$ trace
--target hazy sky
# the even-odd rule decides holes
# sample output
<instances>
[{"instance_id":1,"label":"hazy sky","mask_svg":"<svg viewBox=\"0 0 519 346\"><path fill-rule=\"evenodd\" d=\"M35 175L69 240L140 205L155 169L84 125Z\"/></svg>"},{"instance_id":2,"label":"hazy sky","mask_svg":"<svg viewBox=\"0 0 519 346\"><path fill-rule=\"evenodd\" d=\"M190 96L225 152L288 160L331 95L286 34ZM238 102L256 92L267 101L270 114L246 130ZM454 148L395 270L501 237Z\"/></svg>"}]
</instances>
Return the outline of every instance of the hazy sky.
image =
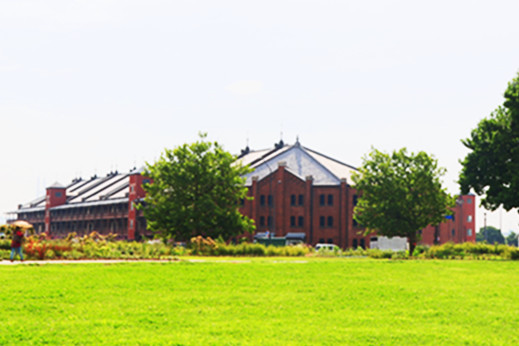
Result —
<instances>
[{"instance_id":1,"label":"hazy sky","mask_svg":"<svg viewBox=\"0 0 519 346\"><path fill-rule=\"evenodd\" d=\"M451 193L458 193L459 160L468 153L459 140L468 136L478 122L503 102L503 91L519 70L519 1L311 1L155 1L101 1L0 1L0 222L6 221L4 213L45 193L45 187L57 181L65 185L77 176L103 175L113 170L125 171L155 160L164 149L195 140L199 131L208 132L210 140L217 140L235 154L248 143L253 150L269 147L282 138L292 144L298 135L303 145L356 166L372 146L387 152L404 147L433 154L448 171L444 181ZM488 214L488 224L518 232L519 218L516 212ZM477 228L483 227L483 209L476 216Z\"/></svg>"}]
</instances>

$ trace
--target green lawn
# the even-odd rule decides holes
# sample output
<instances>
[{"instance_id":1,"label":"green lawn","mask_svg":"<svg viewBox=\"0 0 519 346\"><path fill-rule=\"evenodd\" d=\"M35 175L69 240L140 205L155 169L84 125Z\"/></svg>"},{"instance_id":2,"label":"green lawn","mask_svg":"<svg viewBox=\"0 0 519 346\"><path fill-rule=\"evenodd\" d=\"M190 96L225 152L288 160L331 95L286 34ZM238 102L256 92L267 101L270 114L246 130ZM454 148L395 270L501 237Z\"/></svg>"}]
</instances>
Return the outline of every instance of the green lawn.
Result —
<instances>
[{"instance_id":1,"label":"green lawn","mask_svg":"<svg viewBox=\"0 0 519 346\"><path fill-rule=\"evenodd\" d=\"M374 344L519 344L519 262L499 261L380 261L360 259L303 259L290 260L270 259L254 259L245 262L173 263L153 263L38 265L0 266L0 309L1 315L0 344L200 344Z\"/></svg>"}]
</instances>

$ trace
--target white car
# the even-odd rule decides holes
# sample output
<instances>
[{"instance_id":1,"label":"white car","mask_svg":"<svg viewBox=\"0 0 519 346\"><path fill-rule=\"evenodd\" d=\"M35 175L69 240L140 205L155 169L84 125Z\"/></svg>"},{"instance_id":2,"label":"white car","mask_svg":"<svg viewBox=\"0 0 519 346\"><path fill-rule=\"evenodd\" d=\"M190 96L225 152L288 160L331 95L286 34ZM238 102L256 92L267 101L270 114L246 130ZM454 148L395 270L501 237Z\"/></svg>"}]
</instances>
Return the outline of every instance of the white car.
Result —
<instances>
[{"instance_id":1,"label":"white car","mask_svg":"<svg viewBox=\"0 0 519 346\"><path fill-rule=\"evenodd\" d=\"M319 243L315 245L315 251L318 251L322 249L325 251L336 251L340 250L338 246L334 244L324 243Z\"/></svg>"}]
</instances>

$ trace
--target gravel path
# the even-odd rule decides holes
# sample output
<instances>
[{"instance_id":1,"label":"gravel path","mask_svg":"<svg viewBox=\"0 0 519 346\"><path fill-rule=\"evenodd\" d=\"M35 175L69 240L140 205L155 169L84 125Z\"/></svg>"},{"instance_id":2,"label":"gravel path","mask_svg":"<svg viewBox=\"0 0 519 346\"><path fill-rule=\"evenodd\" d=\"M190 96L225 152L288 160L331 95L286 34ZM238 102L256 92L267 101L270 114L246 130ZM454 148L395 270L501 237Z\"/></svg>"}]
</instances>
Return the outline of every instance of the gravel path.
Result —
<instances>
[{"instance_id":1,"label":"gravel path","mask_svg":"<svg viewBox=\"0 0 519 346\"><path fill-rule=\"evenodd\" d=\"M184 258L172 260L160 260L156 259L144 260L112 260L108 259L104 260L103 259L95 260L29 260L21 262L19 259L12 262L8 260L0 260L0 266L3 265L7 266L12 265L34 265L57 264L105 264L128 263L145 263L143 262L152 263L184 262L203 263L207 262L218 263L249 263L252 261L246 258L242 259L238 258L234 259L213 258L209 257L207 258ZM308 263L308 260L273 260L272 263Z\"/></svg>"},{"instance_id":2,"label":"gravel path","mask_svg":"<svg viewBox=\"0 0 519 346\"><path fill-rule=\"evenodd\" d=\"M175 262L179 260L111 260L109 259L105 260L101 259L99 260L37 260L30 260L24 261L16 260L12 262L8 260L1 260L0 265L28 265L35 264L39 265L50 264L76 264L93 263L93 264L97 263L106 264L125 263L146 262L160 263Z\"/></svg>"}]
</instances>

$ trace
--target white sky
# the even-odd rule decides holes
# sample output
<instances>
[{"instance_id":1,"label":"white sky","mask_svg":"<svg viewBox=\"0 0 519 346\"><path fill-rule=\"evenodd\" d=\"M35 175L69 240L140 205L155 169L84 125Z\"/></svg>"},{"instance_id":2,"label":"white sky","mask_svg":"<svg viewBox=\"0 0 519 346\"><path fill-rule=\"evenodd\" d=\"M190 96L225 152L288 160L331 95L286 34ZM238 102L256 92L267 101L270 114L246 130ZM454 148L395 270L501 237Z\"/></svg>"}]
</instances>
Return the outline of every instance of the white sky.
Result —
<instances>
[{"instance_id":1,"label":"white sky","mask_svg":"<svg viewBox=\"0 0 519 346\"><path fill-rule=\"evenodd\" d=\"M458 161L467 153L459 139L466 138L479 121L503 102L503 91L519 70L519 0L500 1L314 1L152 1L107 0L19 1L0 1L0 222L6 221L4 213L43 194L45 187L57 181L65 185L78 176L104 175L112 170L126 171L158 158L162 150L195 140L201 130L235 154L249 142L251 149L271 147L280 137L292 144L298 135L303 145L353 165L359 165L372 146L388 152L405 146L412 151L423 150L435 156L448 171L445 182L451 194L459 191L456 181L460 168ZM518 232L519 218L516 212L488 213L487 224ZM483 210L477 212L477 228L483 227Z\"/></svg>"}]
</instances>

